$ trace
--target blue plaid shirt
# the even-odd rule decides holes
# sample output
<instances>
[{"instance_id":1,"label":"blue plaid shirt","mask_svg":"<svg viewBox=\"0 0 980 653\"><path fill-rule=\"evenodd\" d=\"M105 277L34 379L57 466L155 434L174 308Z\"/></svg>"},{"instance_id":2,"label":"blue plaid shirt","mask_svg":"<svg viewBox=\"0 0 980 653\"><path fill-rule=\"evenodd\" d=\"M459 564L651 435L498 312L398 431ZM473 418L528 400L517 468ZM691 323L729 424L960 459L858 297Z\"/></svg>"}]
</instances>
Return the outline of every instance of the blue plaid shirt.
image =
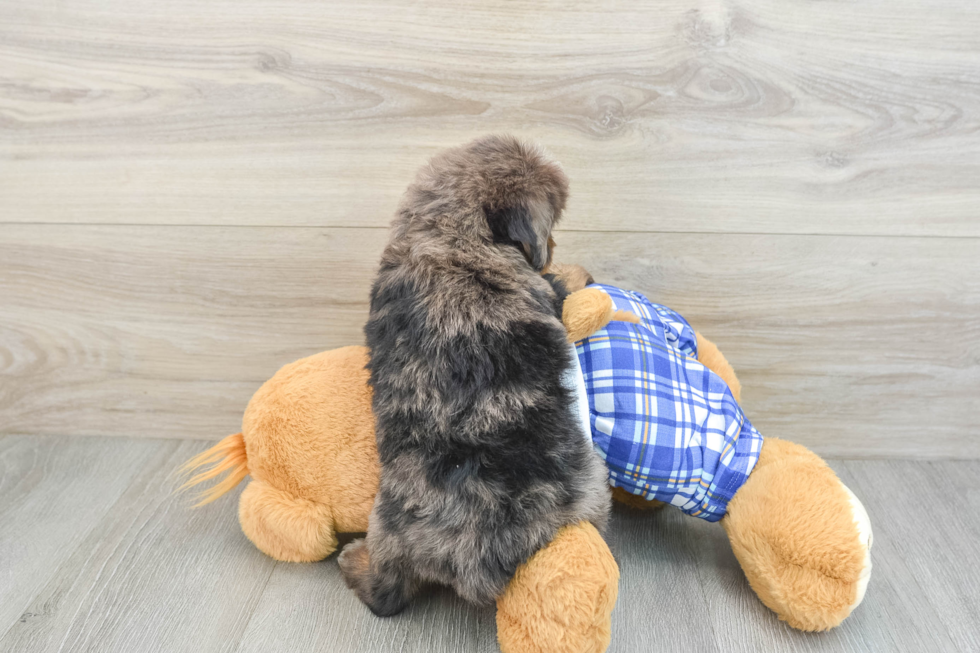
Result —
<instances>
[{"instance_id":1,"label":"blue plaid shirt","mask_svg":"<svg viewBox=\"0 0 980 653\"><path fill-rule=\"evenodd\" d=\"M712 521L720 520L736 491L743 485L758 459L763 439L743 413L724 380L697 361L696 335L685 319L670 309L652 303L639 293L599 284L591 286L609 293L617 310L631 311L642 319L640 325L616 321L575 345L586 390L593 444L609 468L610 484L647 499L654 499L675 505L688 514Z\"/></svg>"}]
</instances>

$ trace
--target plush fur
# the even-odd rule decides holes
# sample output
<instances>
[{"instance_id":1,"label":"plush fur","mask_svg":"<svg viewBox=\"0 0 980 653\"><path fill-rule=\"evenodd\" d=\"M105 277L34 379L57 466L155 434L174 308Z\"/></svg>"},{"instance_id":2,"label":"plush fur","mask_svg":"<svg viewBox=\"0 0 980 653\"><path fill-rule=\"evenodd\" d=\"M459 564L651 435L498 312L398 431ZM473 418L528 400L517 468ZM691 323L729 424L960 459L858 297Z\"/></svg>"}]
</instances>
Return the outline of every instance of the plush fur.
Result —
<instances>
[{"instance_id":1,"label":"plush fur","mask_svg":"<svg viewBox=\"0 0 980 653\"><path fill-rule=\"evenodd\" d=\"M590 523L563 527L548 546L534 554L527 564L520 567L504 594L497 601L497 627L502 653L577 653L607 650L611 637L611 622L604 616L612 612L618 593L618 568L600 534Z\"/></svg>"},{"instance_id":2,"label":"plush fur","mask_svg":"<svg viewBox=\"0 0 980 653\"><path fill-rule=\"evenodd\" d=\"M582 266L573 264L554 263L547 268L547 272L562 281L568 292L572 293L583 289L588 285L595 283L591 274Z\"/></svg>"},{"instance_id":3,"label":"plush fur","mask_svg":"<svg viewBox=\"0 0 980 653\"><path fill-rule=\"evenodd\" d=\"M465 600L487 604L500 595L520 565L554 538L560 527L586 520L603 529L608 518L609 494L605 468L571 410L571 398L560 378L572 363L559 317L562 298L540 274L551 258L550 232L559 219L567 197L567 181L561 169L538 149L508 137L488 137L439 155L423 168L401 202L372 292L366 332L381 478L366 540L349 543L339 559L346 582L372 611L381 617L401 611L422 582L451 585Z\"/></svg>"},{"instance_id":4,"label":"plush fur","mask_svg":"<svg viewBox=\"0 0 980 653\"><path fill-rule=\"evenodd\" d=\"M213 465L195 476L184 486L193 486L228 472L220 482L201 495L211 501L231 491L244 475L252 476L239 499L239 520L244 533L263 552L279 561L308 562L324 559L336 549L336 532L365 532L378 484L379 472L365 347L347 347L309 357L285 366L262 386L247 407L241 434L231 435L187 463L185 471ZM602 653L608 645L612 611L618 587L618 569L613 556L595 528L587 522L562 527L551 542L520 566L497 603L498 640L505 653Z\"/></svg>"},{"instance_id":5,"label":"plush fur","mask_svg":"<svg viewBox=\"0 0 980 653\"><path fill-rule=\"evenodd\" d=\"M576 342L590 335L613 320L625 321L639 324L639 317L627 311L616 311L608 294L596 288L585 288L566 298L563 304L563 319L567 332L567 340L572 343ZM560 279L556 282L561 283Z\"/></svg>"},{"instance_id":6,"label":"plush fur","mask_svg":"<svg viewBox=\"0 0 980 653\"><path fill-rule=\"evenodd\" d=\"M239 513L242 529L259 549L280 561L319 561L334 551L335 531L364 531L377 487L379 470L364 347L349 347L312 356L284 367L257 392L246 412L242 433L226 438L194 459L213 468L195 476L190 485L218 476L222 468L230 473L204 497L214 499L231 490L245 471L252 479L241 496ZM831 469L806 448L768 437L754 472L729 505L728 515L721 521L746 575L762 601L793 627L815 631L836 626L861 601L870 571L870 532L863 539L847 491ZM618 574L613 556L594 528L582 523L562 528L551 542L521 566L497 602L497 629L500 648L507 653L600 653L606 649ZM698 334L699 350L705 364L732 384L738 381L720 351ZM594 301L577 301L573 294L566 303L568 316L582 323L595 319L572 310L602 307Z\"/></svg>"},{"instance_id":7,"label":"plush fur","mask_svg":"<svg viewBox=\"0 0 980 653\"><path fill-rule=\"evenodd\" d=\"M761 601L792 626L802 630L826 630L839 624L861 600L857 590L866 565L865 548L859 544L853 515L845 487L821 458L800 445L767 436L755 468L744 486L737 492L721 522L749 582Z\"/></svg>"},{"instance_id":8,"label":"plush fur","mask_svg":"<svg viewBox=\"0 0 980 653\"><path fill-rule=\"evenodd\" d=\"M244 414L242 435L231 436L232 447L218 445L205 453L224 455L226 460L241 460L252 479L240 498L239 517L244 532L257 547L278 560L302 562L319 560L333 553L337 544L335 532L365 532L379 479L379 468L370 403L366 348L346 347L307 357L283 367L255 393ZM233 476L218 485L208 498L215 498L230 490L240 478Z\"/></svg>"}]
</instances>

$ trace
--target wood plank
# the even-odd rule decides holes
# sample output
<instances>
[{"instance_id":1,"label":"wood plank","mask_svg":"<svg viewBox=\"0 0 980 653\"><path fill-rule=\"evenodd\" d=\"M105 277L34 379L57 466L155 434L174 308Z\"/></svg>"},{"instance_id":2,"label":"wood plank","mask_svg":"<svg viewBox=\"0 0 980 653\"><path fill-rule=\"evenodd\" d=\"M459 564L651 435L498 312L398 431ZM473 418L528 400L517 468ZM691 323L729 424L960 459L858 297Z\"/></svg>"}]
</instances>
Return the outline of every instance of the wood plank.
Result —
<instances>
[{"instance_id":1,"label":"wood plank","mask_svg":"<svg viewBox=\"0 0 980 653\"><path fill-rule=\"evenodd\" d=\"M30 653L45 651L169 651L286 653L299 650L360 651L496 651L493 609L468 606L447 590L426 591L404 614L388 619L375 619L344 586L334 556L316 564L277 563L259 553L243 536L237 524L237 492L202 510L189 510L187 497L173 495L172 468L208 443L120 438L61 438L0 436L0 574L36 575L38 585L20 607L16 584L0 583L0 650ZM862 461L830 461L841 477L863 500L874 524L873 577L864 603L838 630L820 634L799 633L778 621L751 593L719 525L687 517L670 507L652 514L616 507L607 536L623 573L610 653L678 651L677 644L696 644L687 650L749 652L764 650L804 652L909 650L975 651L980 561L975 544L980 532L976 511L961 509L960 496L973 506L980 462Z\"/></svg>"},{"instance_id":2,"label":"wood plank","mask_svg":"<svg viewBox=\"0 0 980 653\"><path fill-rule=\"evenodd\" d=\"M7 381L0 388L0 423L4 432L141 435L149 437L215 438L240 430L241 415L251 394L283 364L321 350L361 342L371 276L384 240L384 230L247 229L227 228L111 228L10 226L0 231L0 296L4 296L4 310L0 317L0 349Z\"/></svg>"},{"instance_id":3,"label":"wood plank","mask_svg":"<svg viewBox=\"0 0 980 653\"><path fill-rule=\"evenodd\" d=\"M6 382L0 386L0 432L138 435L213 439L238 430L243 409L252 393L283 364L321 350L361 342L370 280L387 232L375 229L252 228L7 225L0 233L0 295L5 299L0 321L0 360ZM980 443L974 438L980 413L980 263L975 240L963 239L674 234L591 234L565 232L558 235L558 259L586 264L598 280L636 289L677 310L722 348L744 382L743 404L762 433L796 440L827 456L980 458Z\"/></svg>"},{"instance_id":4,"label":"wood plank","mask_svg":"<svg viewBox=\"0 0 980 653\"><path fill-rule=\"evenodd\" d=\"M920 592L909 592L910 577L901 556L887 546L873 546L873 574L871 584L863 602L839 627L824 633L804 633L788 627L760 602L749 585L732 551L724 531L718 526L694 519L686 519L683 524L693 531L702 589L709 606L708 614L723 651L784 651L788 653L845 651L875 653L882 651L954 650L945 626L932 603L920 600ZM854 488L855 484L842 461L829 461L847 485ZM880 515L872 513L871 518L876 529Z\"/></svg>"},{"instance_id":5,"label":"wood plank","mask_svg":"<svg viewBox=\"0 0 980 653\"><path fill-rule=\"evenodd\" d=\"M708 608L708 599L701 590L696 552L695 532L688 528L686 516L676 510L639 511L616 504L606 537L620 568L619 596L613 614L611 652L649 651L654 640L658 651L722 651L715 629L705 627L704 616ZM669 606L669 618L664 611L664 606Z\"/></svg>"},{"instance_id":6,"label":"wood plank","mask_svg":"<svg viewBox=\"0 0 980 653\"><path fill-rule=\"evenodd\" d=\"M922 604L928 604L948 630L952 645L942 649L959 651L980 650L980 633L975 625L980 621L980 552L977 546L980 535L980 514L968 507L967 491L973 492L980 474L980 464L976 461L947 461L928 463L897 461L849 461L845 465L853 481L852 489L861 497L871 515L874 531L873 562L876 576L886 576L890 581L903 586L903 599L914 611L914 624L921 628L924 619L920 614ZM936 634L934 628L924 628L923 639L932 639ZM924 645L917 650L940 647Z\"/></svg>"},{"instance_id":7,"label":"wood plank","mask_svg":"<svg viewBox=\"0 0 980 653\"><path fill-rule=\"evenodd\" d=\"M879 469L892 483L901 481L904 468L882 469L891 464L874 461L829 461L844 482L857 491L868 508L875 530L873 553L874 574L863 604L839 627L824 633L804 633L788 627L760 602L749 586L721 526L685 516L670 507L661 512L659 529L678 531L673 537L685 541L689 559L698 576L697 585L706 607L698 614L701 628L711 628L721 651L784 651L788 653L907 651L952 651L972 649L954 641L949 632L952 626L960 636L975 622L961 621L955 626L941 616L944 604L925 597L906 558L909 554L880 532L879 522L891 518L877 508L878 497L886 496L877 486L869 498L866 486L858 487L857 477L866 478L868 468ZM922 520L923 527L939 516L917 510L893 522L900 530L908 528L910 520ZM650 542L649 549L640 547L631 555L621 560L621 566L632 568L636 562L663 548ZM966 529L939 545L946 548L968 546L973 530ZM907 464L921 473L929 473L932 465L977 466L976 462L936 463L915 462ZM641 641L649 641L650 633L637 625L643 619L634 618L628 622ZM970 566L961 585L976 584L980 577L975 567ZM676 605L677 597L692 594L694 589L688 586L675 588L674 599L661 605ZM943 495L937 486L922 492L927 504ZM914 558L929 556L927 547L915 547ZM942 592L943 582L927 582L933 592ZM622 524L617 524L610 530L614 538L622 531ZM638 513L630 512L629 518L643 518ZM655 650L673 651L670 646ZM669 618L660 623L673 624Z\"/></svg>"},{"instance_id":8,"label":"wood plank","mask_svg":"<svg viewBox=\"0 0 980 653\"><path fill-rule=\"evenodd\" d=\"M863 604L841 627L826 633L803 633L789 628L760 603L743 576L722 529L669 508L652 514L617 507L608 534L622 573L610 653L633 651L677 651L677 643L696 643L698 651L760 651L815 652L903 650L973 650L956 644L940 615L945 606L930 597L943 591L944 583L914 574L910 567L929 555L930 548L916 545L912 562L877 525L885 516L877 509L875 496L868 503L876 529L873 581ZM404 615L388 620L375 619L350 597L331 558L320 565L278 565L238 651L307 650L368 651L392 648L409 651L493 650L492 610L473 610L444 590L422 596ZM843 480L855 489L869 467L883 468L879 461L831 461ZM908 529L910 517L929 529L936 514L916 508L914 515L896 516L895 528ZM942 546L971 546L973 531L965 528ZM977 582L976 566L965 569L961 587ZM927 504L943 495L936 486L921 491ZM893 482L901 482L905 468L881 470ZM947 463L909 463L923 474ZM962 621L955 628L960 640L973 622ZM962 467L973 463L956 463L958 478L972 470ZM919 582L928 584L930 592L922 592Z\"/></svg>"},{"instance_id":9,"label":"wood plank","mask_svg":"<svg viewBox=\"0 0 980 653\"><path fill-rule=\"evenodd\" d=\"M493 653L497 651L494 607L473 606L459 599L452 590L432 588L417 596L403 613L390 618L378 619L345 586L334 555L320 563L310 564L277 564L237 649L237 653L263 653L271 651L343 651L347 653L367 653L395 650L405 653L417 653L463 651L478 653ZM343 537L342 542L348 542L353 537Z\"/></svg>"},{"instance_id":10,"label":"wood plank","mask_svg":"<svg viewBox=\"0 0 980 653\"><path fill-rule=\"evenodd\" d=\"M331 650L355 652L371 652L380 650L419 651L497 651L494 608L478 608L464 603L449 590L431 589L417 597L405 612L391 619L376 619L345 587L333 557L316 565L277 565L240 645L238 653L278 650ZM616 509L609 531L615 556L625 563L620 584L620 597L613 615L613 639L609 652L650 650L651 628L656 630L657 650L669 651L684 650L711 651L718 650L711 632L702 628L703 598L697 591L696 562L690 555L694 546L689 531L664 526L664 519L672 526L672 518ZM671 628L656 628L649 615L663 611L663 605L671 605ZM686 649L677 649L676 645L692 645Z\"/></svg>"},{"instance_id":11,"label":"wood plank","mask_svg":"<svg viewBox=\"0 0 980 653\"><path fill-rule=\"evenodd\" d=\"M207 445L192 441L148 442L128 441L157 449L154 459L139 469L140 473L103 519L94 521L92 531L67 559L51 566L54 574L26 610L26 618L17 621L0 641L0 649L12 651L91 651L128 653L134 651L233 651L276 562L256 550L240 531L237 520L237 491L208 510L190 510L188 496L174 496L174 468ZM76 439L71 442L102 454L113 445L104 440ZM90 500L94 498L94 489L80 493Z\"/></svg>"},{"instance_id":12,"label":"wood plank","mask_svg":"<svg viewBox=\"0 0 980 653\"><path fill-rule=\"evenodd\" d=\"M880 487L870 485L866 482L869 470L882 468L881 461L838 461L829 461L838 476L859 498L865 506L872 524L872 576L863 602L848 619L843 630L849 635L848 645L860 643L871 646L871 650L901 650L913 651L940 650L954 651L963 649L955 645L948 621L942 614L942 604L928 599L924 600L910 560L896 544L885 523L891 517L879 506L884 495ZM905 523L920 519L929 523L936 515L918 514L909 516ZM901 468L891 467L883 472L887 475L897 474L893 480L900 481ZM931 500L937 500L941 494L930 491ZM928 555L926 550L915 551L915 556ZM922 469L927 469L931 463L920 463Z\"/></svg>"},{"instance_id":13,"label":"wood plank","mask_svg":"<svg viewBox=\"0 0 980 653\"><path fill-rule=\"evenodd\" d=\"M490 131L512 131L551 148L570 173L573 197L565 227L577 230L979 236L980 170L980 5L970 0L930 3L917 0L818 3L745 0L668 0L664 2L479 2L460 10L459 2L253 2L248 4L131 1L41 3L9 0L0 7L0 211L7 222L386 226L404 186L432 152Z\"/></svg>"},{"instance_id":14,"label":"wood plank","mask_svg":"<svg viewBox=\"0 0 980 653\"><path fill-rule=\"evenodd\" d=\"M651 300L672 307L721 348L735 368L743 385L742 402L750 419L763 434L798 441L827 457L980 458L980 440L972 436L980 426L980 242L968 239L904 239L848 237L787 237L744 235L637 236L578 234L561 240L560 256L585 265L598 280L644 291Z\"/></svg>"},{"instance_id":15,"label":"wood plank","mask_svg":"<svg viewBox=\"0 0 980 653\"><path fill-rule=\"evenodd\" d=\"M85 439L58 437L47 438L8 436L0 439L0 588L0 636L15 624L24 624L40 617L46 608L31 601L50 579L57 577L59 568L84 541L101 535L98 525L144 466L161 448L161 442L95 438ZM0 650L21 650L6 647L0 642Z\"/></svg>"}]
</instances>

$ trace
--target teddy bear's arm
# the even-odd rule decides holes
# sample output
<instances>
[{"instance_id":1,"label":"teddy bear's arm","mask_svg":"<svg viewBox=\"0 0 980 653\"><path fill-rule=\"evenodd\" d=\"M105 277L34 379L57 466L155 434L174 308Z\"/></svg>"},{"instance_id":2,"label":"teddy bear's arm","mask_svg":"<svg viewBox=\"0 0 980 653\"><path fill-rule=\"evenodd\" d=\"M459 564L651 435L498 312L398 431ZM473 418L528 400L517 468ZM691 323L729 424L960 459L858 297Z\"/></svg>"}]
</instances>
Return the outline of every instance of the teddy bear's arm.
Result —
<instances>
[{"instance_id":1,"label":"teddy bear's arm","mask_svg":"<svg viewBox=\"0 0 980 653\"><path fill-rule=\"evenodd\" d=\"M740 402L741 386L733 368L715 344L706 338L699 332L695 331L697 342L698 361L722 378L728 385L736 401Z\"/></svg>"},{"instance_id":2,"label":"teddy bear's arm","mask_svg":"<svg viewBox=\"0 0 980 653\"><path fill-rule=\"evenodd\" d=\"M615 320L639 323L639 317L627 311L616 311L611 298L604 292L595 288L586 288L572 293L566 299L563 307L562 320L566 328L568 341L574 343L587 337L606 326L610 321Z\"/></svg>"},{"instance_id":3,"label":"teddy bear's arm","mask_svg":"<svg viewBox=\"0 0 980 653\"><path fill-rule=\"evenodd\" d=\"M552 275L561 281L565 286L570 294L585 288L586 286L594 283L594 280L590 273L582 266L573 264L563 264L555 263L548 267L544 273Z\"/></svg>"}]
</instances>

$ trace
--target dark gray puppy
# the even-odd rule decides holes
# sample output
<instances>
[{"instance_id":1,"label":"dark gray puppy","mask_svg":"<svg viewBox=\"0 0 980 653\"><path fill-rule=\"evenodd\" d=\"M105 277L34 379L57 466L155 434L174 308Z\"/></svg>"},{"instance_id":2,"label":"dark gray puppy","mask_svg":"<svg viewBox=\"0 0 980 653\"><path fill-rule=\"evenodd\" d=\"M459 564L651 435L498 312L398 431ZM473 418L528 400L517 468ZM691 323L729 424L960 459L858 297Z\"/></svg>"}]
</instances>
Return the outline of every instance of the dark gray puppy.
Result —
<instances>
[{"instance_id":1,"label":"dark gray puppy","mask_svg":"<svg viewBox=\"0 0 980 653\"><path fill-rule=\"evenodd\" d=\"M551 230L559 219L567 197L567 180L560 167L536 148L509 137L487 137L435 157L421 171L402 199L371 295L371 311L366 330L381 477L366 539L348 544L338 560L347 583L373 612L381 617L401 612L421 582L450 584L465 600L488 603L502 592L520 564L551 541L560 527L588 520L603 530L610 506L606 469L571 408L572 397L560 379L572 363L564 329L559 318L562 296L541 273L551 260Z\"/></svg>"}]
</instances>

